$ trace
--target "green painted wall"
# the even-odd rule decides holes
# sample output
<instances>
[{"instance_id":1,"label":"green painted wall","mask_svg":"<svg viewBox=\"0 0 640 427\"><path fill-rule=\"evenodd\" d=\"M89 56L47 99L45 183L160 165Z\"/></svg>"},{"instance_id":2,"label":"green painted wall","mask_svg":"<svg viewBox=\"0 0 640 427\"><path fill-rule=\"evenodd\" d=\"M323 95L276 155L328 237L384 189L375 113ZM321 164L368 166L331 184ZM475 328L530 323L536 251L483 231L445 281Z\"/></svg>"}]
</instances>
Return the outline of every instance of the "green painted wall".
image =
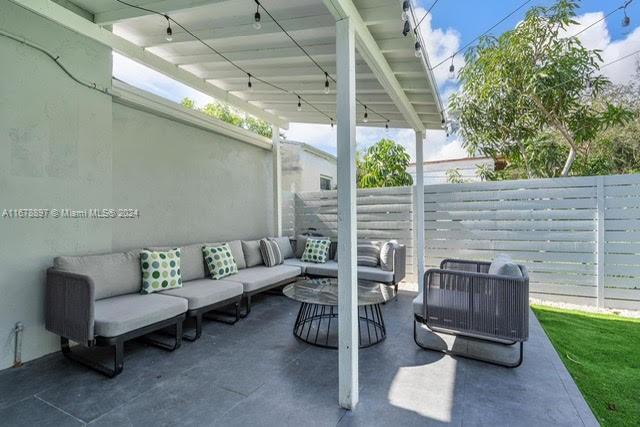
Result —
<instances>
[{"instance_id":1,"label":"green painted wall","mask_svg":"<svg viewBox=\"0 0 640 427\"><path fill-rule=\"evenodd\" d=\"M139 219L0 219L0 369L12 366L14 353L13 328L17 321L24 322L23 362L58 350L58 338L44 330L44 300L45 272L55 255L97 253L156 244L174 244L207 240L257 237L269 234L272 222L271 152L251 145L114 103L110 97L80 86L67 77L49 58L29 47L0 36L2 75L0 82L0 210L25 208L72 209L103 208L138 208L141 214ZM110 50L8 2L0 2L0 29L26 38L50 50L78 77L104 87L111 86L111 54Z\"/></svg>"}]
</instances>

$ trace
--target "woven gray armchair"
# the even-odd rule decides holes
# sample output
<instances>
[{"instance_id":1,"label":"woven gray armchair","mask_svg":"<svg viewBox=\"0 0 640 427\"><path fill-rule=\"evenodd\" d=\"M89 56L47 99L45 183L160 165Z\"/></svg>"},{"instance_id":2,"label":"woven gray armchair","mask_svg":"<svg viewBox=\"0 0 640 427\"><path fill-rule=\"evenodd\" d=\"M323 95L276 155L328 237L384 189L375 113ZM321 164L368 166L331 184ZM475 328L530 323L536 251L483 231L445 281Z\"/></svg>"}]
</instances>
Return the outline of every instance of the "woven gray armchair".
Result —
<instances>
[{"instance_id":1,"label":"woven gray armchair","mask_svg":"<svg viewBox=\"0 0 640 427\"><path fill-rule=\"evenodd\" d=\"M425 289L414 301L414 341L422 348L475 359L508 367L517 367L522 363L523 353L523 342L528 339L529 325L529 310L528 306L529 280L526 267L518 265L522 277L488 274L491 262L487 262L447 259L441 263L440 269L430 269L425 273L424 284ZM417 324L424 325L434 332L461 336L468 339L489 341L505 345L519 344L519 352L517 361L513 363L505 363L484 358L474 357L447 349L429 347L419 341L416 334Z\"/></svg>"}]
</instances>

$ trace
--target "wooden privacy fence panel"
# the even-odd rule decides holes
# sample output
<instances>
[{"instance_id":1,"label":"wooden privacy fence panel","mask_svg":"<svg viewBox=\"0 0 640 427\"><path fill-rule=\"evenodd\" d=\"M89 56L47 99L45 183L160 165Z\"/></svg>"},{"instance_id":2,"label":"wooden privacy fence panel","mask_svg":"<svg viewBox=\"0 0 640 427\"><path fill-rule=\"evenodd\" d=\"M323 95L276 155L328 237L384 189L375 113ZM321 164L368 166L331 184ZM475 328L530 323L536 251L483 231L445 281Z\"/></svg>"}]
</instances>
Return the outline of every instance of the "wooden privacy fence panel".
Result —
<instances>
[{"instance_id":1,"label":"wooden privacy fence panel","mask_svg":"<svg viewBox=\"0 0 640 427\"><path fill-rule=\"evenodd\" d=\"M415 280L413 256L413 206L412 187L395 187L376 189L358 189L357 194L357 217L358 239L384 241L394 239L407 246L407 275L409 280ZM337 239L337 190L327 191L297 193L295 197L295 229L297 234L304 233L310 228L315 228L317 233Z\"/></svg>"},{"instance_id":2,"label":"wooden privacy fence panel","mask_svg":"<svg viewBox=\"0 0 640 427\"><path fill-rule=\"evenodd\" d=\"M532 296L547 300L620 308L640 309L640 175L617 175L602 177L585 177L430 185L425 187L425 264L427 268L438 267L443 258L458 258L490 260L498 253L509 253L514 260L527 266L530 273L530 288ZM409 280L415 280L413 188L408 187L358 190L357 201L358 223L358 238L377 240L395 239L407 246ZM337 238L337 198L336 190L295 194L295 233L302 233L313 227L321 234Z\"/></svg>"},{"instance_id":3,"label":"wooden privacy fence panel","mask_svg":"<svg viewBox=\"0 0 640 427\"><path fill-rule=\"evenodd\" d=\"M442 258L455 257L483 260L490 260L498 253L508 253L518 262L526 265L530 272L531 294L542 299L621 308L640 308L640 177L636 175L587 177L436 185L425 187L425 206L426 262L427 268L438 266Z\"/></svg>"}]
</instances>

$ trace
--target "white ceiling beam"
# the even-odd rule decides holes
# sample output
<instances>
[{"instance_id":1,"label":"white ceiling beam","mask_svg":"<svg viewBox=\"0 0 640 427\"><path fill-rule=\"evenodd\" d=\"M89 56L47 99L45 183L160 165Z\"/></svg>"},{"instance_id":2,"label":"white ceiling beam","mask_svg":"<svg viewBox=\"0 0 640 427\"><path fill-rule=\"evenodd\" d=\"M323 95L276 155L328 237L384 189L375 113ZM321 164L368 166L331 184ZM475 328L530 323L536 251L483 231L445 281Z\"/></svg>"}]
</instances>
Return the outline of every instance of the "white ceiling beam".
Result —
<instances>
[{"instance_id":1,"label":"white ceiling beam","mask_svg":"<svg viewBox=\"0 0 640 427\"><path fill-rule=\"evenodd\" d=\"M242 65L261 64L261 63L272 62L281 64L286 61L286 63L295 62L308 63L309 59L304 55L298 47L284 48L280 47L265 48L236 51L220 50L226 57L233 61ZM228 65L228 63L215 53L208 53L204 54L169 56L164 56L167 60L177 65L208 64L221 64ZM314 58L320 62L335 62L335 45L331 44L307 45L305 48Z\"/></svg>"},{"instance_id":2,"label":"white ceiling beam","mask_svg":"<svg viewBox=\"0 0 640 427\"><path fill-rule=\"evenodd\" d=\"M153 0L151 1L137 1L136 5L144 7L148 9L155 10L165 13L169 13L184 9L193 8L218 3L223 3L229 0ZM134 18L150 15L151 13L130 7L114 2L114 8L100 12L94 14L94 22L102 26L112 24Z\"/></svg>"},{"instance_id":3,"label":"white ceiling beam","mask_svg":"<svg viewBox=\"0 0 640 427\"><path fill-rule=\"evenodd\" d=\"M232 25L222 22L217 23L213 22L208 28L198 30L188 29L201 40L210 41L221 48L239 38L248 40L252 38L261 39L273 34L278 35L288 40L280 28L272 21L265 21L261 23L263 27L258 31L254 29L252 23L247 23ZM297 40L296 32L313 32L333 34L335 25L332 15L325 14L323 15L284 19L278 22ZM159 25L157 34L149 37L139 37L139 44L148 48L185 42L197 42L191 35L183 31L179 27L173 26L173 40L168 42L164 33L164 26Z\"/></svg>"},{"instance_id":4,"label":"white ceiling beam","mask_svg":"<svg viewBox=\"0 0 640 427\"><path fill-rule=\"evenodd\" d=\"M49 0L10 0L13 2L69 29L94 40L133 60L219 100L225 102L250 114L286 129L288 125L287 121L274 114L266 112L214 85L132 43L89 21L61 6Z\"/></svg>"},{"instance_id":5,"label":"white ceiling beam","mask_svg":"<svg viewBox=\"0 0 640 427\"><path fill-rule=\"evenodd\" d=\"M356 47L373 72L377 75L380 83L395 102L408 124L418 131L423 131L425 127L409 100L401 84L395 76L391 67L381 51L363 19L359 13L357 8L351 0L323 0L326 6L336 19L341 19L346 17L350 18L353 24L356 36Z\"/></svg>"}]
</instances>

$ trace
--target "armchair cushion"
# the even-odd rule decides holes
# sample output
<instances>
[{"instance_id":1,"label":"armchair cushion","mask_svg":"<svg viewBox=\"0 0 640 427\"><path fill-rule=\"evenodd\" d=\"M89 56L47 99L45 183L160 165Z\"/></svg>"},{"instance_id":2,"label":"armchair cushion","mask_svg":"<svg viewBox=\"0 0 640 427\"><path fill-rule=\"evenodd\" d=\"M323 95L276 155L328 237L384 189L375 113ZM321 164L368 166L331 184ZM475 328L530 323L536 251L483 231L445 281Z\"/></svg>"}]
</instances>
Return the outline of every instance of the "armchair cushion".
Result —
<instances>
[{"instance_id":1,"label":"armchair cushion","mask_svg":"<svg viewBox=\"0 0 640 427\"><path fill-rule=\"evenodd\" d=\"M522 273L518 265L514 263L508 255L503 254L499 254L491 263L488 273L494 275L498 275L516 277L523 277Z\"/></svg>"},{"instance_id":2,"label":"armchair cushion","mask_svg":"<svg viewBox=\"0 0 640 427\"><path fill-rule=\"evenodd\" d=\"M143 295L137 293L133 294L122 295L95 301L95 321L94 332L96 336L113 337L177 316L187 311L188 304L186 299L167 296L157 294Z\"/></svg>"},{"instance_id":3,"label":"armchair cushion","mask_svg":"<svg viewBox=\"0 0 640 427\"><path fill-rule=\"evenodd\" d=\"M385 271L394 271L394 253L399 243L395 240L391 240L383 244L380 250L380 262L381 268Z\"/></svg>"}]
</instances>

